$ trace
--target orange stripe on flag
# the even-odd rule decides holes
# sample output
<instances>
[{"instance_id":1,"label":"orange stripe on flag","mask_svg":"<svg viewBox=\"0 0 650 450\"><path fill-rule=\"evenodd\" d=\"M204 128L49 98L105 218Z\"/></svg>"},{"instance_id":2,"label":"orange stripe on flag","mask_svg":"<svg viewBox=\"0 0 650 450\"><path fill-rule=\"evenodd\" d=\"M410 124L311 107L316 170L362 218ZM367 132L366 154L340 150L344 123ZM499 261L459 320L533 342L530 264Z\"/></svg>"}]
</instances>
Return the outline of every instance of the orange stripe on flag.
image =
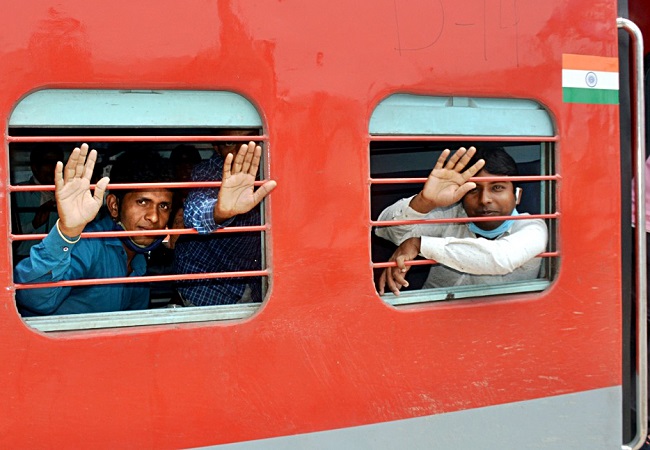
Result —
<instances>
[{"instance_id":1,"label":"orange stripe on flag","mask_svg":"<svg viewBox=\"0 0 650 450\"><path fill-rule=\"evenodd\" d=\"M562 69L584 70L597 71L618 72L618 58L614 57L607 57L586 55L568 54L562 54Z\"/></svg>"}]
</instances>

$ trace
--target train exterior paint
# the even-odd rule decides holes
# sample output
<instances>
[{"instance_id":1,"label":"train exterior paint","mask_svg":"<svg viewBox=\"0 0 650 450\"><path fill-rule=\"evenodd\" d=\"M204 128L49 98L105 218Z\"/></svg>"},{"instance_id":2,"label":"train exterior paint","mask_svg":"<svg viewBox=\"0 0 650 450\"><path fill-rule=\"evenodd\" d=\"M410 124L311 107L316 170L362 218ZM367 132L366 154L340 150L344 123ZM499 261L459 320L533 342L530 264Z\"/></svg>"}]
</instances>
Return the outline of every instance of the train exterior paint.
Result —
<instances>
[{"instance_id":1,"label":"train exterior paint","mask_svg":"<svg viewBox=\"0 0 650 450\"><path fill-rule=\"evenodd\" d=\"M270 289L260 309L249 319L46 333L29 328L16 311L9 239L0 239L0 361L0 446L4 448L183 448L230 444L235 448L397 448L618 448L623 440L621 418L621 294L619 115L618 102L569 101L562 77L568 55L614 61L618 58L617 3L603 0L433 1L184 1L99 2L32 0L28 4L4 1L0 43L0 116L5 128L0 173L1 236L10 236L8 125L15 106L30 93L46 89L231 91L246 98L258 109L268 141L266 168L278 185L265 206L270 229L266 234ZM543 105L553 121L557 180L557 274L544 291L394 307L380 299L374 287L370 254L369 121L378 104L393 94L528 99Z\"/></svg>"}]
</instances>

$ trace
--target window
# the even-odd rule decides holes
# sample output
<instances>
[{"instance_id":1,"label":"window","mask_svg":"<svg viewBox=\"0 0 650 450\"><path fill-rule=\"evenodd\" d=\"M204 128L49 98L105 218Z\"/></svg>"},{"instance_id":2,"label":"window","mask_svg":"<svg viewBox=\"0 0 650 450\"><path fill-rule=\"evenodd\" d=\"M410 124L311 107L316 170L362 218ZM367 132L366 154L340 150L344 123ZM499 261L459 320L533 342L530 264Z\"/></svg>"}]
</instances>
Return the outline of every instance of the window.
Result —
<instances>
[{"instance_id":1,"label":"window","mask_svg":"<svg viewBox=\"0 0 650 450\"><path fill-rule=\"evenodd\" d=\"M517 220L542 219L547 226L549 238L546 250L539 255L543 259L538 276L533 279L495 282L496 277L455 286L440 286L424 288L429 272L436 262L417 258L406 276L410 287L402 289L401 295L386 294L381 298L393 305L397 305L514 293L541 291L548 287L555 275L558 265L556 237L558 212L556 208L555 191L559 177L556 173L555 156L556 138L551 117L538 103L529 100L452 97L436 97L396 94L387 98L377 106L370 119L371 214L373 229L371 233L372 256L375 285L385 267L395 264L388 262L397 245L375 235L376 226L391 226L390 221L379 221L380 212L398 200L418 193L442 151L447 148L453 151L460 147L474 146L478 148L502 147L515 160L519 174L516 179L502 177L498 179L515 181L524 193L516 210L531 216L519 216ZM448 219L433 220L429 219L422 222L442 227L453 221ZM460 223L468 223L470 219L464 218Z\"/></svg>"},{"instance_id":2,"label":"window","mask_svg":"<svg viewBox=\"0 0 650 450\"><path fill-rule=\"evenodd\" d=\"M15 265L29 254L29 247L43 238L56 222L55 207L44 221L34 219L41 204L52 200L53 186L34 181L30 159L32 153L43 159L60 159L62 153L65 162L74 147L85 141L100 154L95 172L95 180L110 173L110 168L122 153L152 152L164 159L174 158L172 179L157 187L175 188L175 194L195 188L218 188L219 181L192 182L187 179L187 158L174 159L179 145L205 161L214 155L218 145L254 140L264 147L267 140L259 113L249 101L232 92L184 91L83 90L42 90L29 95L19 102L10 118L8 136L11 170L12 239ZM247 318L255 312L268 290L268 274L265 247L266 225L264 215L265 209L263 201L254 211L259 212L258 222L245 227L229 224L215 232L220 236L243 236L255 240L259 259L255 264L229 271L196 272L179 275L171 270L174 240L188 240L196 235L195 229L182 227L156 231L168 245L147 253L148 271L144 277L126 277L61 281L42 285L16 283L16 289L76 287L98 284L114 285L146 282L150 288L149 309L140 310L24 317L26 324L43 331L55 331ZM259 283L258 302L187 308L167 307L174 299L180 278L187 283L217 279L245 284L248 298L254 283ZM134 236L138 232L113 231L96 234L84 233L82 239L101 239ZM259 179L264 180L267 169L264 156L260 165ZM112 185L115 191L131 189L135 186ZM33 204L24 201L26 193L36 198Z\"/></svg>"}]
</instances>

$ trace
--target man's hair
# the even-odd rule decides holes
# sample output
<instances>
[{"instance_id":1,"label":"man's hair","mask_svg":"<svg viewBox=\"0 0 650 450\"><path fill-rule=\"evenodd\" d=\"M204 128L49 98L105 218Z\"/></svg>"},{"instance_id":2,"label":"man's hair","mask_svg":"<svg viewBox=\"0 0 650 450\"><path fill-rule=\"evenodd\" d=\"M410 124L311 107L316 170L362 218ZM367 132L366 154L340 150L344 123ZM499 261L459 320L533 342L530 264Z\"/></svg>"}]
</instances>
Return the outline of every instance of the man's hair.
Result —
<instances>
[{"instance_id":1,"label":"man's hair","mask_svg":"<svg viewBox=\"0 0 650 450\"><path fill-rule=\"evenodd\" d=\"M489 148L479 148L465 167L468 168L475 164L479 159L483 159L486 162L482 169L494 175L515 176L519 174L517 166L513 158L507 153L503 147L493 147Z\"/></svg>"},{"instance_id":2,"label":"man's hair","mask_svg":"<svg viewBox=\"0 0 650 450\"><path fill-rule=\"evenodd\" d=\"M171 166L168 160L161 157L159 153L148 149L140 148L133 148L122 153L113 164L110 173L110 183L148 183L169 182L173 181ZM121 189L111 192L120 200L130 191Z\"/></svg>"},{"instance_id":3,"label":"man's hair","mask_svg":"<svg viewBox=\"0 0 650 450\"><path fill-rule=\"evenodd\" d=\"M58 145L54 144L54 145L51 144L47 146L32 147L30 154L30 166L38 166L42 164L55 162L64 160L64 153L62 149Z\"/></svg>"},{"instance_id":4,"label":"man's hair","mask_svg":"<svg viewBox=\"0 0 650 450\"><path fill-rule=\"evenodd\" d=\"M171 152L169 160L173 165L185 163L198 164L202 160L199 150L195 146L186 144L180 144L174 148Z\"/></svg>"}]
</instances>

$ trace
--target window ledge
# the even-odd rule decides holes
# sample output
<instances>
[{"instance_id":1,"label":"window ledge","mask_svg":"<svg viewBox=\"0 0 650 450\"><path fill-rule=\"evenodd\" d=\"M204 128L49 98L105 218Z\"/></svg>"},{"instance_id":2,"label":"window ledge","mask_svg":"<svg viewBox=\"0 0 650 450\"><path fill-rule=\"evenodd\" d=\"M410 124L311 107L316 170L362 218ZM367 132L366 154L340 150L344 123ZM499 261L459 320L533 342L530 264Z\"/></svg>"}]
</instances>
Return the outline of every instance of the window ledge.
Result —
<instances>
[{"instance_id":1,"label":"window ledge","mask_svg":"<svg viewBox=\"0 0 650 450\"><path fill-rule=\"evenodd\" d=\"M24 318L25 323L29 326L40 331L63 331L97 329L108 328L173 324L196 322L217 321L243 319L251 316L259 309L260 303L194 307L164 308L149 310L65 315L33 317Z\"/></svg>"},{"instance_id":2,"label":"window ledge","mask_svg":"<svg viewBox=\"0 0 650 450\"><path fill-rule=\"evenodd\" d=\"M382 296L382 299L387 303L393 306L399 306L439 301L500 295L542 291L549 287L551 281L544 279L531 280L507 283L503 283L495 285L473 285L459 286L417 290L419 291L404 292L397 296L391 293Z\"/></svg>"}]
</instances>

